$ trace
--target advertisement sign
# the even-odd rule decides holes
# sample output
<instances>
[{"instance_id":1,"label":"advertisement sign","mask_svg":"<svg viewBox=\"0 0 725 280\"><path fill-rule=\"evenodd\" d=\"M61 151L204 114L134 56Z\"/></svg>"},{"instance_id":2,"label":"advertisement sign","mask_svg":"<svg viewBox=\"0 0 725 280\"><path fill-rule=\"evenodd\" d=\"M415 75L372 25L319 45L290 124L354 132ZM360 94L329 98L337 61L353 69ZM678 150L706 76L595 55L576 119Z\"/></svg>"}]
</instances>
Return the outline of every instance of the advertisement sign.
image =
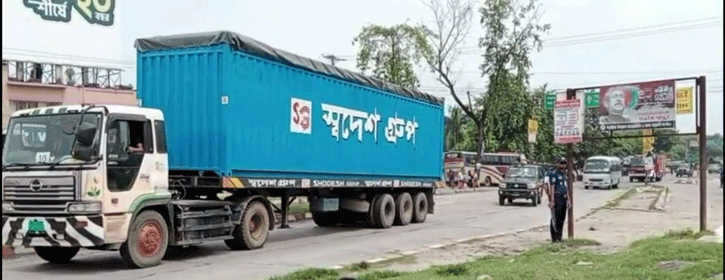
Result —
<instances>
[{"instance_id":1,"label":"advertisement sign","mask_svg":"<svg viewBox=\"0 0 725 280\"><path fill-rule=\"evenodd\" d=\"M694 112L693 107L693 87L692 86L688 87L682 87L677 89L677 114L691 114Z\"/></svg>"},{"instance_id":2,"label":"advertisement sign","mask_svg":"<svg viewBox=\"0 0 725 280\"><path fill-rule=\"evenodd\" d=\"M599 122L602 130L622 130L652 128L675 128L675 95L674 91L675 85L675 80L664 80L662 81L654 81L635 84L630 84L610 86L605 86L600 88L601 97L600 101Z\"/></svg>"},{"instance_id":3,"label":"advertisement sign","mask_svg":"<svg viewBox=\"0 0 725 280\"><path fill-rule=\"evenodd\" d=\"M645 152L645 153L650 151L653 150L653 145L655 140L654 137L643 137L643 152ZM651 129L647 129L643 131L643 135L647 136L651 136L653 133Z\"/></svg>"},{"instance_id":4,"label":"advertisement sign","mask_svg":"<svg viewBox=\"0 0 725 280\"><path fill-rule=\"evenodd\" d=\"M535 143L538 129L538 123L536 120L532 119L531 118L528 122L528 141L531 143Z\"/></svg>"},{"instance_id":5,"label":"advertisement sign","mask_svg":"<svg viewBox=\"0 0 725 280\"><path fill-rule=\"evenodd\" d=\"M131 44L122 42L122 24L118 18L123 12L123 5L114 0L6 0L2 2L2 24L3 60L75 65L108 68L133 69L135 65L134 61L128 61L123 55L123 48L132 48Z\"/></svg>"},{"instance_id":6,"label":"advertisement sign","mask_svg":"<svg viewBox=\"0 0 725 280\"><path fill-rule=\"evenodd\" d=\"M554 113L555 129L554 133L555 143L559 144L574 143L582 142L582 137L584 129L584 109L581 99L572 99L568 100L556 101Z\"/></svg>"}]
</instances>

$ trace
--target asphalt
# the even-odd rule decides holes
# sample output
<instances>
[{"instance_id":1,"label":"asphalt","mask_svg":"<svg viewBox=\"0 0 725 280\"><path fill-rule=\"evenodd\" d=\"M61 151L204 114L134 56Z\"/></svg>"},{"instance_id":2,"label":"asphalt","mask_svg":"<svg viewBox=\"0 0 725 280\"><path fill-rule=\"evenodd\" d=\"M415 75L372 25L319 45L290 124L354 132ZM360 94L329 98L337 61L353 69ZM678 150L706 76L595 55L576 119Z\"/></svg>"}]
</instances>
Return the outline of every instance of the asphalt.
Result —
<instances>
[{"instance_id":1,"label":"asphalt","mask_svg":"<svg viewBox=\"0 0 725 280\"><path fill-rule=\"evenodd\" d=\"M447 191L439 191L436 197L436 213L428 216L425 223L394 227L389 229L374 229L359 227L319 228L311 221L307 220L291 224L292 229L276 229L270 235L268 243L261 249L250 251L231 251L221 242L212 242L193 247L164 261L159 266L145 269L128 269L122 266L120 257L117 252L92 251L82 250L70 264L62 265L49 264L32 255L3 261L3 278L10 279L89 279L106 278L113 279L172 278L195 279L263 279L308 267L333 267L378 259L392 253L414 251L472 238L514 232L544 225L548 222L549 210L543 205L532 207L524 200L502 206L498 205L498 196L495 187L465 191L470 193L444 195ZM574 212L577 217L584 215L592 209L600 206L629 186L627 182L617 190L586 190L579 184L575 185Z\"/></svg>"}]
</instances>

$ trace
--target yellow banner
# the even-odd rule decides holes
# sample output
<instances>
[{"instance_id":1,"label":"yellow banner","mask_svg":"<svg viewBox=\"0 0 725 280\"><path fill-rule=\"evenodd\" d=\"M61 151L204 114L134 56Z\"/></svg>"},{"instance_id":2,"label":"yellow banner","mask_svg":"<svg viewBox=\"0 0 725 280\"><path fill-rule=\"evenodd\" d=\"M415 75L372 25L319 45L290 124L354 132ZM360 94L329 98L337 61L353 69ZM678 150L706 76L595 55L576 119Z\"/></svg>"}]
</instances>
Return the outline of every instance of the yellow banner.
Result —
<instances>
[{"instance_id":1,"label":"yellow banner","mask_svg":"<svg viewBox=\"0 0 725 280\"><path fill-rule=\"evenodd\" d=\"M677 89L677 100L676 104L677 108L677 114L692 114L694 110L693 109L693 87L691 86L689 87L683 87Z\"/></svg>"},{"instance_id":2,"label":"yellow banner","mask_svg":"<svg viewBox=\"0 0 725 280\"><path fill-rule=\"evenodd\" d=\"M536 133L538 130L538 123L536 120L530 119L528 122L528 132L531 133Z\"/></svg>"},{"instance_id":3,"label":"yellow banner","mask_svg":"<svg viewBox=\"0 0 725 280\"><path fill-rule=\"evenodd\" d=\"M643 137L643 152L645 153L650 151L653 150L654 138L655 137ZM653 134L653 131L651 129L647 129L643 130L643 136L648 136Z\"/></svg>"}]
</instances>

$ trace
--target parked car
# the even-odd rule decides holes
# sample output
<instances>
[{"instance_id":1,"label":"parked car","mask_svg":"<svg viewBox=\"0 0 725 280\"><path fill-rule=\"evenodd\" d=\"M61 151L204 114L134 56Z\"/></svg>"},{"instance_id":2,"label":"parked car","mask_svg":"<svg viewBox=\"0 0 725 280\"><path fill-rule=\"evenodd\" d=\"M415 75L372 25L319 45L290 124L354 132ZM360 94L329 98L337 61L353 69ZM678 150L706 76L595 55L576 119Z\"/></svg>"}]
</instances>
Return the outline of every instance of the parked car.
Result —
<instances>
[{"instance_id":1,"label":"parked car","mask_svg":"<svg viewBox=\"0 0 725 280\"><path fill-rule=\"evenodd\" d=\"M722 169L722 165L721 165L718 163L712 163L714 164L710 164L708 169L709 173L721 173Z\"/></svg>"},{"instance_id":2,"label":"parked car","mask_svg":"<svg viewBox=\"0 0 725 280\"><path fill-rule=\"evenodd\" d=\"M531 205L534 206L541 203L543 188L544 177L546 173L546 168L538 165L518 165L510 168L507 172L504 180L499 187L499 204L504 206L506 199L510 203L512 203L514 199L527 199L531 200Z\"/></svg>"},{"instance_id":3,"label":"parked car","mask_svg":"<svg viewBox=\"0 0 725 280\"><path fill-rule=\"evenodd\" d=\"M685 165L681 165L677 170L676 175L678 177L685 177L683 176L692 177L693 175L693 171L689 164L683 164Z\"/></svg>"}]
</instances>

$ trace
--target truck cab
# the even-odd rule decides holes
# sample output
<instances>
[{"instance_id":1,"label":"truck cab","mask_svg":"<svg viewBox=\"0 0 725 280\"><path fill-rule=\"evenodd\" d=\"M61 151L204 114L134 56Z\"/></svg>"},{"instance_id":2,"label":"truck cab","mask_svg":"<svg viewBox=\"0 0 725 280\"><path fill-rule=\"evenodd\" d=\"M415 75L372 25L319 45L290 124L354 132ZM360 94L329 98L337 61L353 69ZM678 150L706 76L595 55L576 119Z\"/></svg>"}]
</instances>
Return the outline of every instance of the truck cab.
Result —
<instances>
[{"instance_id":1,"label":"truck cab","mask_svg":"<svg viewBox=\"0 0 725 280\"><path fill-rule=\"evenodd\" d=\"M2 194L2 213L3 232L2 241L4 245L34 247L40 257L52 262L62 262L76 254L80 247L119 249L127 240L130 225L133 218L145 206L156 205L165 208L172 195L168 188L168 174L163 115L160 110L125 106L59 106L18 111L10 119L3 151ZM152 223L143 226L148 241L160 243L165 237L157 235L162 225ZM142 249L152 253L157 249L150 245ZM169 211L157 211L161 215Z\"/></svg>"}]
</instances>

